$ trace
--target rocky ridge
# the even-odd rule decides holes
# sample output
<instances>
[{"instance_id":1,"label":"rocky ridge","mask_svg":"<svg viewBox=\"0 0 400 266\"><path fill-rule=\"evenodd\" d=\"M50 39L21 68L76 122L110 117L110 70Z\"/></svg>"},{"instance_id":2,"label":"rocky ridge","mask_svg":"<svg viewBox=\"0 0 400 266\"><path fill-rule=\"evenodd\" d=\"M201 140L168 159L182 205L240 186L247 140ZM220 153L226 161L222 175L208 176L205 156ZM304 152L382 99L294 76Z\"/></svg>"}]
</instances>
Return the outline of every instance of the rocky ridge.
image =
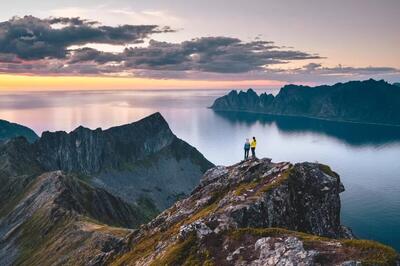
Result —
<instances>
[{"instance_id":1,"label":"rocky ridge","mask_svg":"<svg viewBox=\"0 0 400 266\"><path fill-rule=\"evenodd\" d=\"M370 263L380 265L396 265L399 256L393 249L371 241L355 240L350 230L340 224L340 201L339 194L343 189L339 176L327 166L315 163L302 163L293 165L285 162L273 163L268 159L255 159L242 162L229 167L215 167L205 174L200 184L188 198L178 202L147 224L131 234L127 240L127 244L117 256L104 257L103 264L124 265L358 265L358 263Z\"/></svg>"},{"instance_id":2,"label":"rocky ridge","mask_svg":"<svg viewBox=\"0 0 400 266\"><path fill-rule=\"evenodd\" d=\"M262 113L265 114L313 118L336 121L340 121L373 124L392 125L400 125L400 91L399 87L388 83L382 80L378 81L371 79L363 81L354 81L327 86L326 85L313 87L293 85L287 85L281 88L279 92L276 96L265 93L258 95L254 90L250 89L246 92L242 91L232 91L228 94L215 100L211 108L216 111L228 111Z\"/></svg>"},{"instance_id":3,"label":"rocky ridge","mask_svg":"<svg viewBox=\"0 0 400 266\"><path fill-rule=\"evenodd\" d=\"M126 203L102 189L93 188L84 182L73 176L64 174L60 170L43 174L31 181L19 195L19 200L8 203L13 205L10 211L0 219L0 265L61 265L67 263L85 265L92 259L114 245L122 241L122 237L127 235L131 230L122 228L134 228L147 221L146 217L139 208Z\"/></svg>"}]
</instances>

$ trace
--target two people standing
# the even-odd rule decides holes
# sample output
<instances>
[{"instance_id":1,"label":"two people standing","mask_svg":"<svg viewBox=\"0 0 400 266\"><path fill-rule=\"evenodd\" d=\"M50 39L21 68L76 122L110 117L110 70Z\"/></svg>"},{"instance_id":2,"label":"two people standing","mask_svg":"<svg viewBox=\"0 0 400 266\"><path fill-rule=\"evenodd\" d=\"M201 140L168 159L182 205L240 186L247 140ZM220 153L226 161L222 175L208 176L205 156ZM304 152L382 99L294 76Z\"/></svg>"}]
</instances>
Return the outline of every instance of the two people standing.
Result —
<instances>
[{"instance_id":1,"label":"two people standing","mask_svg":"<svg viewBox=\"0 0 400 266\"><path fill-rule=\"evenodd\" d=\"M256 139L257 138L253 137L251 143L247 138L246 141L244 145L244 151L245 153L244 158L245 160L249 158L249 152L251 148L251 150L253 159L254 158L256 157L255 152L256 146L257 144Z\"/></svg>"}]
</instances>

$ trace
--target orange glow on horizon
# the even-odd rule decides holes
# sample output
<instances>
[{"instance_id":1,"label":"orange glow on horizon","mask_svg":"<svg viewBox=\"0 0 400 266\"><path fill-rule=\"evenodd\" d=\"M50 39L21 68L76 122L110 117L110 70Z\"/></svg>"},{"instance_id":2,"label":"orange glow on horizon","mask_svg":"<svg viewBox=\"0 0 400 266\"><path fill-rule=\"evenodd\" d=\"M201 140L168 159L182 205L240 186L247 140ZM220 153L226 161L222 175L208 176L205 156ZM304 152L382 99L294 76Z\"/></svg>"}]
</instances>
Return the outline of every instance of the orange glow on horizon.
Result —
<instances>
[{"instance_id":1,"label":"orange glow on horizon","mask_svg":"<svg viewBox=\"0 0 400 266\"><path fill-rule=\"evenodd\" d=\"M280 87L286 83L281 81L269 80L242 80L238 81L232 80L223 81L217 80L189 80L167 79L134 78L120 77L92 77L70 76L36 76L20 75L0 74L0 91L38 91L61 90L121 90L162 89L193 89L244 88L255 87Z\"/></svg>"}]
</instances>

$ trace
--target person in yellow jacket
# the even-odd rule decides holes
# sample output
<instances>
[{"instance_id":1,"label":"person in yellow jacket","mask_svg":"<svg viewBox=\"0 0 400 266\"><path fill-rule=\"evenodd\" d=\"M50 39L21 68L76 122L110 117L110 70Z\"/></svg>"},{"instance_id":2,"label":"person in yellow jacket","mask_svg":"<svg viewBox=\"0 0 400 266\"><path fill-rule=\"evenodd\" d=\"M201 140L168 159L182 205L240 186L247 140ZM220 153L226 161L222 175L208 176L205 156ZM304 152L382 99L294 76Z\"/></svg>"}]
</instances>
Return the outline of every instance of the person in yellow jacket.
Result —
<instances>
[{"instance_id":1,"label":"person in yellow jacket","mask_svg":"<svg viewBox=\"0 0 400 266\"><path fill-rule=\"evenodd\" d=\"M256 157L255 152L256 146L257 144L256 139L257 138L253 137L251 142L250 145L251 150L252 154L253 159L254 158Z\"/></svg>"}]
</instances>

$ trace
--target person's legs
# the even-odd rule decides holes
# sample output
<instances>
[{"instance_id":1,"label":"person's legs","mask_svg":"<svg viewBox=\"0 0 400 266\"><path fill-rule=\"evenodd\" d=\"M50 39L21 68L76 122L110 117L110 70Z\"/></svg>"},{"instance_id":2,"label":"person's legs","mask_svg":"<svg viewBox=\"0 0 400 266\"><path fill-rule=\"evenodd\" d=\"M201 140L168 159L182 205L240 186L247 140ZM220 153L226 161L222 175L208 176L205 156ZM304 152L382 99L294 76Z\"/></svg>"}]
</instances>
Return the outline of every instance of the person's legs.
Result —
<instances>
[{"instance_id":1,"label":"person's legs","mask_svg":"<svg viewBox=\"0 0 400 266\"><path fill-rule=\"evenodd\" d=\"M255 157L255 148L251 148L252 153L252 157Z\"/></svg>"},{"instance_id":2,"label":"person's legs","mask_svg":"<svg viewBox=\"0 0 400 266\"><path fill-rule=\"evenodd\" d=\"M245 149L245 159L248 159L249 155L249 149Z\"/></svg>"}]
</instances>

